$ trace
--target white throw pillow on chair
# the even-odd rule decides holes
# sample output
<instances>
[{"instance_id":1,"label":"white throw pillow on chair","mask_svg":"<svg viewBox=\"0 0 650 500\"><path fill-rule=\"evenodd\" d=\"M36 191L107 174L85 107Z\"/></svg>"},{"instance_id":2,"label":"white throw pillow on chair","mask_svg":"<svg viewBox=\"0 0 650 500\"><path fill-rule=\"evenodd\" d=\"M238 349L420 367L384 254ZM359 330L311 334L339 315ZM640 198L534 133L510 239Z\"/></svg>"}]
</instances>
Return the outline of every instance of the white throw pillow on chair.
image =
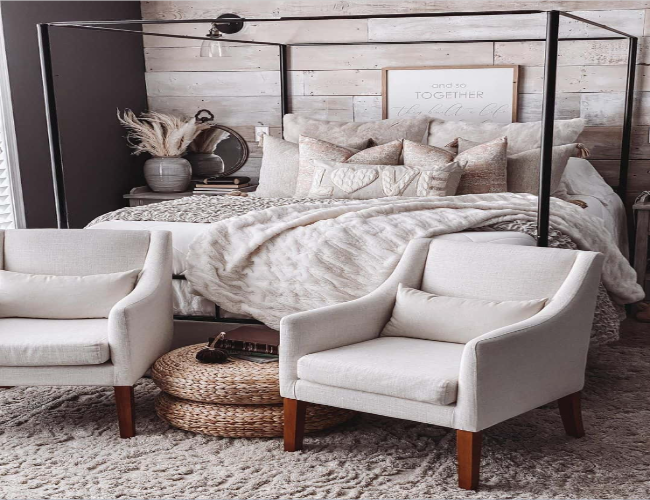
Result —
<instances>
[{"instance_id":1,"label":"white throw pillow on chair","mask_svg":"<svg viewBox=\"0 0 650 500\"><path fill-rule=\"evenodd\" d=\"M81 276L64 276L29 274L6 271L0 271L0 317L13 317L51 319L71 319L106 318L114 305L132 291L137 281L140 270L132 270L124 272Z\"/></svg>"},{"instance_id":2,"label":"white throw pillow on chair","mask_svg":"<svg viewBox=\"0 0 650 500\"><path fill-rule=\"evenodd\" d=\"M479 336L496 329L528 319L542 310L548 299L540 299L520 301L496 301L439 296L400 285L397 292L396 301L391 318L382 331L380 336L408 337L436 341L459 343L466 343Z\"/></svg>"}]
</instances>

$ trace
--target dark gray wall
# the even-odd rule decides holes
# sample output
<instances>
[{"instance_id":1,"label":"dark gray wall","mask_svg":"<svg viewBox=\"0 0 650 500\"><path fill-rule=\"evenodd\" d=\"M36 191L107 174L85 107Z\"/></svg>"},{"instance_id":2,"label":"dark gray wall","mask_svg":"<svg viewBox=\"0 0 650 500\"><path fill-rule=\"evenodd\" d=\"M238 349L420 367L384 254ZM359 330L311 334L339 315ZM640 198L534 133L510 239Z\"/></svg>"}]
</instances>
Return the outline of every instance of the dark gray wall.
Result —
<instances>
[{"instance_id":1,"label":"dark gray wall","mask_svg":"<svg viewBox=\"0 0 650 500\"><path fill-rule=\"evenodd\" d=\"M124 141L124 132L115 118L116 108L130 108L139 113L146 108L145 71L142 38L135 35L84 31L75 29L51 28L52 51L70 227L81 227L98 215L124 206L122 195L134 186L143 184L140 161L132 156ZM56 227L56 217L36 30L36 23L59 21L141 19L140 3L133 1L116 2L86 1L55 2L45 1L2 1L2 15L18 146L21 179L28 227Z\"/></svg>"}]
</instances>

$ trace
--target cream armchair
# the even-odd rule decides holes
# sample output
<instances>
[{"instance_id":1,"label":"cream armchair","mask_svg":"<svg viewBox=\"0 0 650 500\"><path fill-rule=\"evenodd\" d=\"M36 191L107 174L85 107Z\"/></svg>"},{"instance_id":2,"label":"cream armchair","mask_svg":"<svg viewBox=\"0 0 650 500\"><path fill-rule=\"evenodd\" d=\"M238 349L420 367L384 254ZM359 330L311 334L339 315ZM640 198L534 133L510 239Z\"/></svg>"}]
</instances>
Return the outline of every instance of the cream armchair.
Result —
<instances>
[{"instance_id":1,"label":"cream armchair","mask_svg":"<svg viewBox=\"0 0 650 500\"><path fill-rule=\"evenodd\" d=\"M285 451L301 450L305 415L305 401L443 426L457 429L457 443L459 486L465 489L476 489L478 485L482 430L550 402L559 400L560 412L567 433L578 438L583 435L579 395L584 383L584 374L602 262L602 254L556 249L418 239L409 244L397 268L385 283L367 296L350 302L291 315L282 319L280 349L280 389L285 408ZM542 311L529 319L489 332L465 344L458 344L399 337L378 337L392 314L398 283L437 295L496 300L551 299Z\"/></svg>"},{"instance_id":2,"label":"cream armchair","mask_svg":"<svg viewBox=\"0 0 650 500\"><path fill-rule=\"evenodd\" d=\"M80 319L76 320L13 318L0 318L0 386L114 386L121 438L127 438L135 436L134 401L133 386L157 358L169 350L173 332L172 289L172 258L171 233L163 231L71 230L0 230L0 269L22 273L60 275L88 275L120 272L137 269L142 269L134 290L112 307L107 319Z\"/></svg>"}]
</instances>

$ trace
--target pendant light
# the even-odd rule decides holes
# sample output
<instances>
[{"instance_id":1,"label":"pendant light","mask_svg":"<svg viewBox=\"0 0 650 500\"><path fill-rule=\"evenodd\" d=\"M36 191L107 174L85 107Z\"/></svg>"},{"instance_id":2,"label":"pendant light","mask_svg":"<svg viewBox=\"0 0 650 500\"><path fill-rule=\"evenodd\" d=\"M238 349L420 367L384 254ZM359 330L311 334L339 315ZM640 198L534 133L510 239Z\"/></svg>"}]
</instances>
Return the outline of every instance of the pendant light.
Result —
<instances>
[{"instance_id":1,"label":"pendant light","mask_svg":"<svg viewBox=\"0 0 650 500\"><path fill-rule=\"evenodd\" d=\"M209 32L206 36L211 39L202 41L200 52L200 57L223 57L226 53L226 47L220 39L223 37L223 34L232 34L237 33L243 29L244 23L240 22L225 23L213 22ZM222 14L216 19L241 19L241 17L234 14Z\"/></svg>"}]
</instances>

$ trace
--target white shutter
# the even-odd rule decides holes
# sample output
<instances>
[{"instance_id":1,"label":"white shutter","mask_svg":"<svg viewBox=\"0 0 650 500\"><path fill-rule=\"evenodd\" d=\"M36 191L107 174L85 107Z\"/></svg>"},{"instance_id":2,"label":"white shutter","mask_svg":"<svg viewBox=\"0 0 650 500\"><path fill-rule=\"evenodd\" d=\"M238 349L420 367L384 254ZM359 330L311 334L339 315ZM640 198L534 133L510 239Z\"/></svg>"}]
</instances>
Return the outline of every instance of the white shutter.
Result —
<instances>
[{"instance_id":1,"label":"white shutter","mask_svg":"<svg viewBox=\"0 0 650 500\"><path fill-rule=\"evenodd\" d=\"M16 228L13 213L13 204L10 181L8 169L9 168L6 150L6 146L5 131L0 124L0 229Z\"/></svg>"},{"instance_id":2,"label":"white shutter","mask_svg":"<svg viewBox=\"0 0 650 500\"><path fill-rule=\"evenodd\" d=\"M0 14L0 229L17 228L25 227L24 214L22 202L22 194L18 166L18 159L14 126L8 71L5 50L1 13Z\"/></svg>"}]
</instances>

